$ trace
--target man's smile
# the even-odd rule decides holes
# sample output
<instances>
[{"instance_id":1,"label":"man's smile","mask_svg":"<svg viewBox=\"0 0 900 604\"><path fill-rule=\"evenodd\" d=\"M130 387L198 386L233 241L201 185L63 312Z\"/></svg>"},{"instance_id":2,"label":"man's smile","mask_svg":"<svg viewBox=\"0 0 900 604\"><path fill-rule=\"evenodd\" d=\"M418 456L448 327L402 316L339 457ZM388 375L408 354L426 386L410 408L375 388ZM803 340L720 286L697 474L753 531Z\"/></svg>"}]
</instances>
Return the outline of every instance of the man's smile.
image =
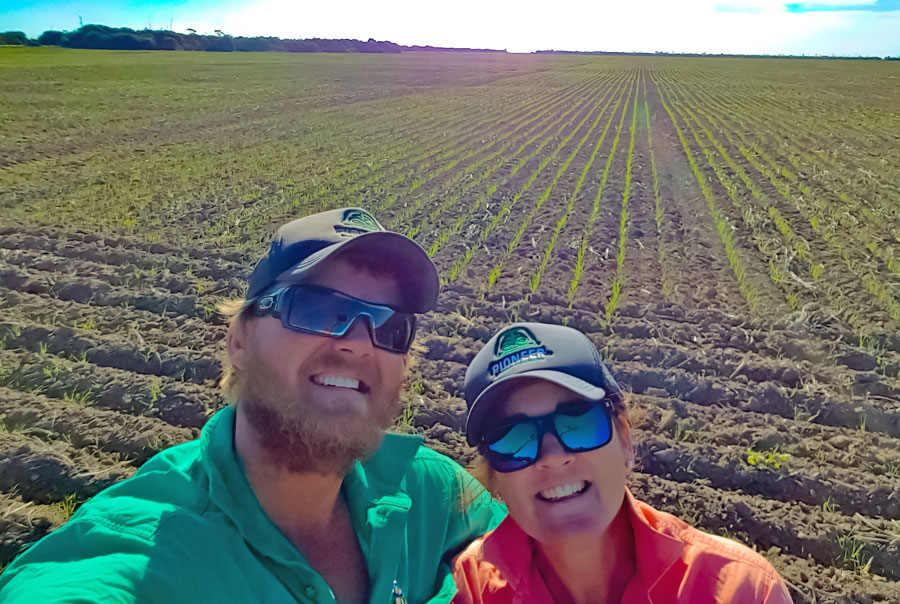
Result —
<instances>
[{"instance_id":1,"label":"man's smile","mask_svg":"<svg viewBox=\"0 0 900 604\"><path fill-rule=\"evenodd\" d=\"M364 393L368 392L369 388L366 383L354 378L329 374L315 374L309 379L315 384L322 386L355 390Z\"/></svg>"}]
</instances>

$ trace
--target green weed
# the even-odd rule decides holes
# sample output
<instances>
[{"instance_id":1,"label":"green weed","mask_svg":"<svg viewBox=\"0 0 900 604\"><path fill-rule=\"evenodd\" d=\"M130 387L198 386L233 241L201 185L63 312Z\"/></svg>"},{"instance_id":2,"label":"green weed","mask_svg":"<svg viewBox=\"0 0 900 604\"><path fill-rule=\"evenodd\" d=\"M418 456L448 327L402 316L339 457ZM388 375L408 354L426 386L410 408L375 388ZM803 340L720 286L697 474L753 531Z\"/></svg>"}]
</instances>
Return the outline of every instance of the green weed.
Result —
<instances>
[{"instance_id":1,"label":"green weed","mask_svg":"<svg viewBox=\"0 0 900 604\"><path fill-rule=\"evenodd\" d=\"M789 454L779 452L777 448L763 451L757 451L750 448L747 452L747 458L746 460L748 464L759 468L780 469L790 456Z\"/></svg>"}]
</instances>

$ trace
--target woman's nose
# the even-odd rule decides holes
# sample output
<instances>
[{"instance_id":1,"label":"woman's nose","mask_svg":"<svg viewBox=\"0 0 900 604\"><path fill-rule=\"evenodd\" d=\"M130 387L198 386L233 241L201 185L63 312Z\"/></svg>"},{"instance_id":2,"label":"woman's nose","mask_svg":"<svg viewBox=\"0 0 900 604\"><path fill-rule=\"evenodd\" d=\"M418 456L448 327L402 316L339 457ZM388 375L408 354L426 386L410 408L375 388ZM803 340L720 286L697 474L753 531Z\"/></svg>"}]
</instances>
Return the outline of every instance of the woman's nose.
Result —
<instances>
[{"instance_id":1,"label":"woman's nose","mask_svg":"<svg viewBox=\"0 0 900 604\"><path fill-rule=\"evenodd\" d=\"M544 467L551 468L555 466L561 466L569 464L574 459L574 454L566 451L559 440L552 433L545 433L541 445L541 457L538 464Z\"/></svg>"}]
</instances>

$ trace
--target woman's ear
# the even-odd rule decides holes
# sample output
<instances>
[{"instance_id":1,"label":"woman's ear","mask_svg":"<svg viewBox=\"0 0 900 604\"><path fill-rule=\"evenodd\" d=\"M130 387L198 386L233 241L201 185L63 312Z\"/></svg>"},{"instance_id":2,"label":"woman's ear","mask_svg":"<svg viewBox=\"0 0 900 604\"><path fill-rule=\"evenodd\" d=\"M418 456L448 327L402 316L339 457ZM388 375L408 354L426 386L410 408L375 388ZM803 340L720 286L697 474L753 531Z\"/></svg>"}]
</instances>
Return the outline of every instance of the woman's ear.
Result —
<instances>
[{"instance_id":1,"label":"woman's ear","mask_svg":"<svg viewBox=\"0 0 900 604\"><path fill-rule=\"evenodd\" d=\"M614 421L618 437L623 449L626 453L626 458L633 459L635 455L630 433L630 425L627 419L623 417L617 417Z\"/></svg>"}]
</instances>

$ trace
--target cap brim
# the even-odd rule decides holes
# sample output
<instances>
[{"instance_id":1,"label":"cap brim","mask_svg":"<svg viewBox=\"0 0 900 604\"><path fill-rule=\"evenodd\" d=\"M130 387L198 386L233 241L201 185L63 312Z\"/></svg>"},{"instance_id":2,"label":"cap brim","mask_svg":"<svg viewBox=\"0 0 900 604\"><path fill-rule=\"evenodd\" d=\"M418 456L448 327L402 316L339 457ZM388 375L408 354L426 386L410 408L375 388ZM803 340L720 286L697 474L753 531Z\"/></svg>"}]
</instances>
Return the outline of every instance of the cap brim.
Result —
<instances>
[{"instance_id":1,"label":"cap brim","mask_svg":"<svg viewBox=\"0 0 900 604\"><path fill-rule=\"evenodd\" d=\"M379 263L396 276L404 302L404 310L421 313L431 310L436 303L440 287L439 275L435 266L423 248L414 241L401 234L385 231L376 231L358 235L348 240L325 247L279 275L278 282L292 283L303 282L317 273L327 262L351 251L375 255Z\"/></svg>"},{"instance_id":2,"label":"cap brim","mask_svg":"<svg viewBox=\"0 0 900 604\"><path fill-rule=\"evenodd\" d=\"M591 384L581 379L560 371L548 370L534 370L508 376L493 383L482 391L474 401L467 416L466 427L466 438L469 446L476 446L481 440L483 433L482 427L485 417L495 405L492 405L492 395L502 386L508 385L514 381L530 378L539 379L559 385L588 400L600 401L606 396L606 391L602 388Z\"/></svg>"}]
</instances>

